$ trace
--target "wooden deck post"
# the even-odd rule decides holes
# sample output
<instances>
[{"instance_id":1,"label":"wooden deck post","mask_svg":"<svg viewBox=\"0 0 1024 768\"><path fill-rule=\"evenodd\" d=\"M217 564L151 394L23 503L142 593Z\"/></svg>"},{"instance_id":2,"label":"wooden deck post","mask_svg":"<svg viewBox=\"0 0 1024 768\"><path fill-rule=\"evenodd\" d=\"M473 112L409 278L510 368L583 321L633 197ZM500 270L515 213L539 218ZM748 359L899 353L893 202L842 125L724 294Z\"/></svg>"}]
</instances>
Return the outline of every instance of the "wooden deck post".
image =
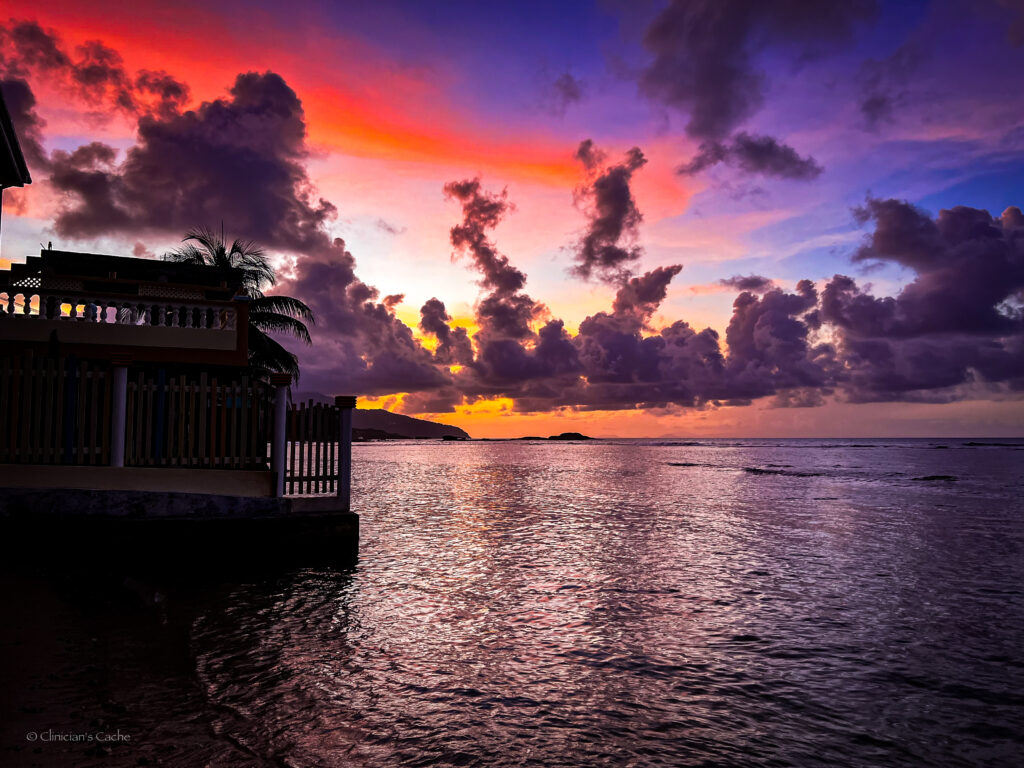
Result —
<instances>
[{"instance_id":1,"label":"wooden deck post","mask_svg":"<svg viewBox=\"0 0 1024 768\"><path fill-rule=\"evenodd\" d=\"M335 396L335 405L340 408L340 424L337 495L344 511L350 511L352 464L351 458L352 442L352 412L356 405L356 396Z\"/></svg>"},{"instance_id":2,"label":"wooden deck post","mask_svg":"<svg viewBox=\"0 0 1024 768\"><path fill-rule=\"evenodd\" d=\"M272 469L275 474L275 496L280 497L284 496L284 489L286 470L286 460L287 452L286 448L287 412L288 388L291 382L291 375L286 373L271 373L270 378L271 384L275 387L274 404L274 423L272 449L271 448Z\"/></svg>"},{"instance_id":3,"label":"wooden deck post","mask_svg":"<svg viewBox=\"0 0 1024 768\"><path fill-rule=\"evenodd\" d=\"M110 466L115 467L123 467L125 458L127 377L128 367L131 361L130 356L121 354L114 354L111 359L112 369L112 390L110 420L111 425Z\"/></svg>"}]
</instances>

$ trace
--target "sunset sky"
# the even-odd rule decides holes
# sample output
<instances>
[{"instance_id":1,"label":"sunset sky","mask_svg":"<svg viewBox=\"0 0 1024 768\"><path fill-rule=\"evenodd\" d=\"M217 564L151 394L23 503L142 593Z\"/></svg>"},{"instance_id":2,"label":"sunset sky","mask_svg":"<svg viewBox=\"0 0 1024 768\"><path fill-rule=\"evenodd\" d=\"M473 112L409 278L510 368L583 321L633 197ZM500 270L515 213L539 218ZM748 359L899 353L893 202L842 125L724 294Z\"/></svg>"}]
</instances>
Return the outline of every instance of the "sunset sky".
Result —
<instances>
[{"instance_id":1,"label":"sunset sky","mask_svg":"<svg viewBox=\"0 0 1024 768\"><path fill-rule=\"evenodd\" d=\"M1018 79L1024 62L1024 6L1011 0L961 2L655 1L282 3L8 2L0 46L2 85L33 174L32 187L4 193L3 258L19 262L50 240L57 249L159 257L194 226L224 226L228 237L256 238L279 259L280 290L306 300L319 316L312 348L296 348L304 371L298 390L360 395L362 407L386 407L458 425L477 438L578 431L597 436L1017 436L1024 433L1024 220L1024 101Z\"/></svg>"}]
</instances>

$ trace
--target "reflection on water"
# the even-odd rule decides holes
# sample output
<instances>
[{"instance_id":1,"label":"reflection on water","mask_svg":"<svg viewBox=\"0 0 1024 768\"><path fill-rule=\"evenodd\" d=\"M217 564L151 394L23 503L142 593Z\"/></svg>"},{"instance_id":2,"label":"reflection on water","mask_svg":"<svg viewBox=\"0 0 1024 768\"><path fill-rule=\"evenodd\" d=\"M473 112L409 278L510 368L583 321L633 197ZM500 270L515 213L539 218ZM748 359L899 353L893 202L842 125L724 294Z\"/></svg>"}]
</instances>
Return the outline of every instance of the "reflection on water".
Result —
<instances>
[{"instance_id":1,"label":"reflection on water","mask_svg":"<svg viewBox=\"0 0 1024 768\"><path fill-rule=\"evenodd\" d=\"M964 445L964 441L709 441L704 444L605 443L545 444L502 443L357 445L356 510L363 516L360 561L350 572L313 571L231 587L197 597L188 609L187 654L207 761L217 765L673 765L1012 765L1024 749L1024 598L1024 484L1019 447ZM129 710L146 706L121 690Z\"/></svg>"}]
</instances>

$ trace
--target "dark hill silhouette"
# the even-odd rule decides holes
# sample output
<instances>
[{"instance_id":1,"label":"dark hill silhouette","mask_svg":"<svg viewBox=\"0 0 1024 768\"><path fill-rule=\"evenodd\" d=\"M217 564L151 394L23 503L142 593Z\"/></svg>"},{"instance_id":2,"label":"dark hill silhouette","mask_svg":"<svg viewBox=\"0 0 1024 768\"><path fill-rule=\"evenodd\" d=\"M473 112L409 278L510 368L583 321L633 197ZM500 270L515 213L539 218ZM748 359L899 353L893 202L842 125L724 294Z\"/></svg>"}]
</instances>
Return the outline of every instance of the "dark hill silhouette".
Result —
<instances>
[{"instance_id":1,"label":"dark hill silhouette","mask_svg":"<svg viewBox=\"0 0 1024 768\"><path fill-rule=\"evenodd\" d=\"M460 428L391 412L381 409L364 409L358 408L353 411L353 430L365 431L365 437L386 439L384 435L371 433L385 433L394 439L407 438L430 438L439 439L446 436L469 439L469 435ZM317 403L333 403L333 398L316 392L297 392L292 395L295 402L306 402L311 399Z\"/></svg>"}]
</instances>

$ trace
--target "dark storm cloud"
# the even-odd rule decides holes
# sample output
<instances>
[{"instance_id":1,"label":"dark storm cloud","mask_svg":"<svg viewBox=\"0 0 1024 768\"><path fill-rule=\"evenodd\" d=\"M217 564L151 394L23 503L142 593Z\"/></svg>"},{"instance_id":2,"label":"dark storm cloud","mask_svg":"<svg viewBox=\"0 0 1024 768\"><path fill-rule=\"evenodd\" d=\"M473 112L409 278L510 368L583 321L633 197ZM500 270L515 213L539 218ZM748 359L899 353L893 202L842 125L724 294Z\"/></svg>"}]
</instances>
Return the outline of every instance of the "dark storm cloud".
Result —
<instances>
[{"instance_id":1,"label":"dark storm cloud","mask_svg":"<svg viewBox=\"0 0 1024 768\"><path fill-rule=\"evenodd\" d=\"M624 282L616 294L613 304L613 314L621 316L628 316L638 319L642 325L646 325L666 296L669 283L683 269L680 264L666 267L659 267L639 277L630 278Z\"/></svg>"},{"instance_id":2,"label":"dark storm cloud","mask_svg":"<svg viewBox=\"0 0 1024 768\"><path fill-rule=\"evenodd\" d=\"M702 143L697 155L677 170L684 175L694 175L722 162L738 167L746 173L793 180L810 180L820 175L823 169L812 157L802 157L791 147L770 136L756 135L740 132L728 141L710 141Z\"/></svg>"},{"instance_id":3,"label":"dark storm cloud","mask_svg":"<svg viewBox=\"0 0 1024 768\"><path fill-rule=\"evenodd\" d=\"M728 365L728 397L750 399L764 396L785 388L813 386L827 386L833 351L829 345L813 346L809 339L810 325L806 317L817 305L818 296L811 280L801 280L794 294L778 289L770 290L760 297L748 292L741 293L734 302L733 314L726 331L726 342L729 350Z\"/></svg>"},{"instance_id":4,"label":"dark storm cloud","mask_svg":"<svg viewBox=\"0 0 1024 768\"><path fill-rule=\"evenodd\" d=\"M73 66L70 57L61 49L55 31L42 29L36 22L13 21L8 25L0 30L0 43L2 43L3 59L5 68L23 73L30 69L38 69L46 72L70 70Z\"/></svg>"},{"instance_id":5,"label":"dark storm cloud","mask_svg":"<svg viewBox=\"0 0 1024 768\"><path fill-rule=\"evenodd\" d=\"M203 223L223 221L226 227L272 247L298 252L328 251L332 244L322 225L336 214L332 204L314 195L303 163L306 158L304 114L298 98L281 77L273 73L239 75L228 98L205 102L197 110L160 116L146 115L139 119L137 141L120 165L112 165L110 156L95 155L93 164L78 156L54 153L52 183L69 197L69 204L56 217L55 228L61 236L73 238L96 237L116 226L122 233L183 232Z\"/></svg>"},{"instance_id":6,"label":"dark storm cloud","mask_svg":"<svg viewBox=\"0 0 1024 768\"><path fill-rule=\"evenodd\" d=\"M71 67L71 77L79 87L79 92L84 96L98 103L108 99L118 106L128 111L135 111L131 80L124 68L120 54L98 41L90 41L77 48L78 60Z\"/></svg>"},{"instance_id":7,"label":"dark storm cloud","mask_svg":"<svg viewBox=\"0 0 1024 768\"><path fill-rule=\"evenodd\" d=\"M729 278L719 279L718 284L725 288L731 288L742 291L748 291L754 293L761 293L775 287L774 283L771 279L758 275L746 275L748 276L736 275Z\"/></svg>"},{"instance_id":8,"label":"dark storm cloud","mask_svg":"<svg viewBox=\"0 0 1024 768\"><path fill-rule=\"evenodd\" d=\"M160 116L167 117L182 110L189 100L190 90L187 85L162 70L158 71L143 70L138 73L134 82L135 93L143 94L149 97L147 101L151 110Z\"/></svg>"},{"instance_id":9,"label":"dark storm cloud","mask_svg":"<svg viewBox=\"0 0 1024 768\"><path fill-rule=\"evenodd\" d=\"M561 320L550 320L535 334L526 332L531 300L519 293L526 277L499 254L487 234L508 210L507 196L485 193L477 180L447 185L448 195L463 202L464 221L452 230L452 242L470 253L490 292L477 306L477 318L482 330L475 336L476 354L454 378L456 390L468 397L499 396L514 398L518 410L544 410L561 406L589 409L617 409L675 404L699 408L711 403L737 404L786 391L776 405L811 405L815 398L799 391L817 387L829 393L837 366L833 347L811 340L816 327L817 292L809 281L802 281L794 294L773 288L770 281L754 276L736 281L765 293L761 298L746 290L737 297L726 337L729 354L724 356L718 334L710 329L698 331L681 321L656 331L650 324L681 265L659 267L633 277L621 267L616 274L618 288L610 312L599 312L583 320L575 337L568 335ZM438 336L440 355L450 322L440 301L432 300L421 309L421 328ZM582 143L577 154L596 180L609 175L605 156L589 142ZM494 333L490 301L522 320L522 334Z\"/></svg>"},{"instance_id":10,"label":"dark storm cloud","mask_svg":"<svg viewBox=\"0 0 1024 768\"><path fill-rule=\"evenodd\" d=\"M394 315L395 295L378 301L379 291L359 280L355 274L355 259L340 239L335 239L328 248L314 250L298 260L294 277L282 282L282 292L300 297L308 303L316 315L318 325L312 330L315 352L301 355L304 386L324 392L348 392L369 395L436 390L451 384L451 376L436 364L433 356L414 337L411 330Z\"/></svg>"},{"instance_id":11,"label":"dark storm cloud","mask_svg":"<svg viewBox=\"0 0 1024 768\"><path fill-rule=\"evenodd\" d=\"M575 157L582 162L588 174L588 183L576 191L577 201L583 205L588 218L587 231L575 248L576 264L572 272L585 279L595 277L611 282L619 282L628 274L630 266L640 258L642 249L634 244L642 218L631 190L632 176L648 161L637 146L629 150L623 160L617 164L605 165L606 155L595 147L592 140L588 139L580 143Z\"/></svg>"},{"instance_id":12,"label":"dark storm cloud","mask_svg":"<svg viewBox=\"0 0 1024 768\"><path fill-rule=\"evenodd\" d=\"M949 389L974 382L1005 383L1018 389L1024 382L1024 344L1024 218L1017 207L1008 208L998 219L981 210L961 206L941 211L935 219L904 201L871 199L856 212L861 221L874 223L874 230L854 256L857 261L893 262L913 270L917 276L894 297L874 297L859 287L852 278L836 275L822 293L820 320L836 328L840 338L840 352L848 370L847 392L854 401L907 399L944 400L958 396Z\"/></svg>"}]
</instances>

